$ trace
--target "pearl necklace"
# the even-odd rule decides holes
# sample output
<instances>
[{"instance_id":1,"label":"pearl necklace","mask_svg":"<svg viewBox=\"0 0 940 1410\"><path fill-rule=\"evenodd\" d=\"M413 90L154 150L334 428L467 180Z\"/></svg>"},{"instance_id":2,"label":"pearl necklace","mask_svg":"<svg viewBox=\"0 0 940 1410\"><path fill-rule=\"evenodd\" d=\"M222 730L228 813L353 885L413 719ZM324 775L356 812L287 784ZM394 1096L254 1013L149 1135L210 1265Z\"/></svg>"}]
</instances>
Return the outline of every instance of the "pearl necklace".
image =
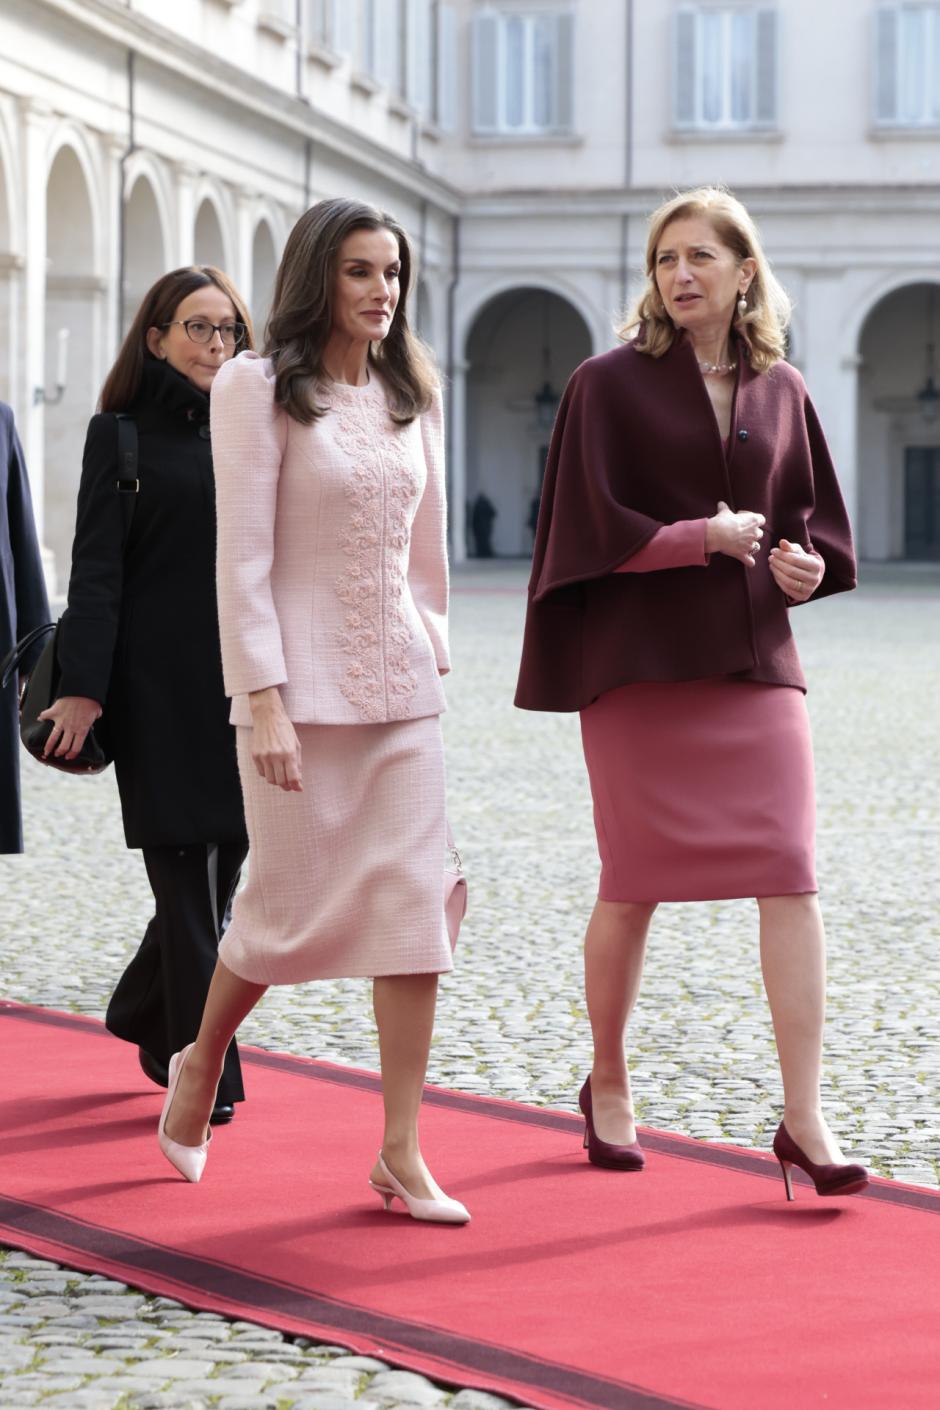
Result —
<instances>
[{"instance_id":1,"label":"pearl necklace","mask_svg":"<svg viewBox=\"0 0 940 1410\"><path fill-rule=\"evenodd\" d=\"M699 366L702 374L706 376L713 375L719 375L723 376L733 373L736 369L736 362L714 364L706 361L699 361Z\"/></svg>"}]
</instances>

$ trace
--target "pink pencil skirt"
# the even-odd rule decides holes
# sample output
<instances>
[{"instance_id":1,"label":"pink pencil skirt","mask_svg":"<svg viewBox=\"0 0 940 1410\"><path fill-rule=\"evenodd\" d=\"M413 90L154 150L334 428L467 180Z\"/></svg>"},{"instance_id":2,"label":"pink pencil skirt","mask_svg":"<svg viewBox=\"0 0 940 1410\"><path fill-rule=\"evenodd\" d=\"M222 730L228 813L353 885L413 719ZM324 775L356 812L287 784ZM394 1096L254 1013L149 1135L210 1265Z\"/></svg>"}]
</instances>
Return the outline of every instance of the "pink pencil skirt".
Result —
<instances>
[{"instance_id":1,"label":"pink pencil skirt","mask_svg":"<svg viewBox=\"0 0 940 1410\"><path fill-rule=\"evenodd\" d=\"M598 848L602 864L599 897L608 901L686 901L815 892L815 797L812 747L804 694L795 688L717 678L690 682L632 684L607 692L581 712L582 739L592 792Z\"/></svg>"},{"instance_id":2,"label":"pink pencil skirt","mask_svg":"<svg viewBox=\"0 0 940 1410\"><path fill-rule=\"evenodd\" d=\"M434 716L401 722L355 725L295 725L302 751L303 792L286 792L259 777L251 757L251 728L236 730L238 760L250 846L247 882L235 899L231 923L218 949L223 963L238 976L258 984L285 984L314 979L445 972L454 967L444 916L445 782L440 718Z\"/></svg>"}]
</instances>

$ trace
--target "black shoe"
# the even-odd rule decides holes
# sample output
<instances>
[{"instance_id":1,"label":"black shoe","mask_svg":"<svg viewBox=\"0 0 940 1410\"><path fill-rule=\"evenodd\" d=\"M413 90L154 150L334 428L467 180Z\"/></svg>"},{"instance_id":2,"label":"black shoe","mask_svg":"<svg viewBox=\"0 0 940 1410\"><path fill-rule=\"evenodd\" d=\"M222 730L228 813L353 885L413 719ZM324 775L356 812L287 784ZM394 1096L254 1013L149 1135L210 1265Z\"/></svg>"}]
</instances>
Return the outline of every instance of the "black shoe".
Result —
<instances>
[{"instance_id":1,"label":"black shoe","mask_svg":"<svg viewBox=\"0 0 940 1410\"><path fill-rule=\"evenodd\" d=\"M139 1064L143 1072L153 1083L164 1088L168 1087L168 1067L161 1063L142 1047L138 1047L138 1054Z\"/></svg>"},{"instance_id":2,"label":"black shoe","mask_svg":"<svg viewBox=\"0 0 940 1410\"><path fill-rule=\"evenodd\" d=\"M168 1084L168 1069L143 1048L138 1048L139 1063L142 1070L147 1077L156 1084L165 1088ZM230 1123L233 1119L235 1114L235 1108L233 1104L225 1103L217 1103L212 1110L210 1117L210 1125L221 1125Z\"/></svg>"}]
</instances>

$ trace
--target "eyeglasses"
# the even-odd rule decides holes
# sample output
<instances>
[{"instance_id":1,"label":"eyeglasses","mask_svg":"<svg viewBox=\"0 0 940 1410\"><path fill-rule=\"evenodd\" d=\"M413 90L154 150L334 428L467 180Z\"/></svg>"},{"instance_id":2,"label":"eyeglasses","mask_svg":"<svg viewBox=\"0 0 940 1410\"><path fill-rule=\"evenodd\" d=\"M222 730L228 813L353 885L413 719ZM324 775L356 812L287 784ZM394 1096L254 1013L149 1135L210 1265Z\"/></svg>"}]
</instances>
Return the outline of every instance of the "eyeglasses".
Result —
<instances>
[{"instance_id":1,"label":"eyeglasses","mask_svg":"<svg viewBox=\"0 0 940 1410\"><path fill-rule=\"evenodd\" d=\"M223 344L229 346L237 346L244 340L247 330L246 325L235 320L216 325L205 319L196 318L185 320L173 320L159 326L166 328L178 324L184 328L187 337L196 344L210 344L215 333L218 332Z\"/></svg>"}]
</instances>

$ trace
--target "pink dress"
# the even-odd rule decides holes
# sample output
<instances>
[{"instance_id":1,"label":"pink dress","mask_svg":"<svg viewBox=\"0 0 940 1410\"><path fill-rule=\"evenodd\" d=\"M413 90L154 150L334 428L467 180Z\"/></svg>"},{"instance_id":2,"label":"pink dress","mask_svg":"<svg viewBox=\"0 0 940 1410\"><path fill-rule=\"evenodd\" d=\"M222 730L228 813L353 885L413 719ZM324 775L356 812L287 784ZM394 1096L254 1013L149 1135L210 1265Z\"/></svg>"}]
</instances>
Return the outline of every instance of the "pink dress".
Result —
<instances>
[{"instance_id":1,"label":"pink dress","mask_svg":"<svg viewBox=\"0 0 940 1410\"><path fill-rule=\"evenodd\" d=\"M440 677L449 669L442 402L438 391L428 412L405 426L391 420L385 384L373 368L366 386L333 385L323 394L330 411L310 426L291 420L277 402L271 362L246 352L219 370L211 398L219 526L218 593L223 671L232 709L250 849L247 884L238 895L218 954L229 970L256 984L288 984L314 979L447 972L453 962L444 915L445 781L440 715L445 706ZM286 792L262 780L253 764L249 692L277 685L302 749L303 792Z\"/></svg>"},{"instance_id":2,"label":"pink dress","mask_svg":"<svg viewBox=\"0 0 940 1410\"><path fill-rule=\"evenodd\" d=\"M804 695L797 688L719 678L682 682L630 684L605 693L580 713L583 745L592 791L597 839L602 866L599 895L605 901L685 901L815 892L815 799L812 748ZM704 519L668 525L617 571L640 572L707 565Z\"/></svg>"}]
</instances>

